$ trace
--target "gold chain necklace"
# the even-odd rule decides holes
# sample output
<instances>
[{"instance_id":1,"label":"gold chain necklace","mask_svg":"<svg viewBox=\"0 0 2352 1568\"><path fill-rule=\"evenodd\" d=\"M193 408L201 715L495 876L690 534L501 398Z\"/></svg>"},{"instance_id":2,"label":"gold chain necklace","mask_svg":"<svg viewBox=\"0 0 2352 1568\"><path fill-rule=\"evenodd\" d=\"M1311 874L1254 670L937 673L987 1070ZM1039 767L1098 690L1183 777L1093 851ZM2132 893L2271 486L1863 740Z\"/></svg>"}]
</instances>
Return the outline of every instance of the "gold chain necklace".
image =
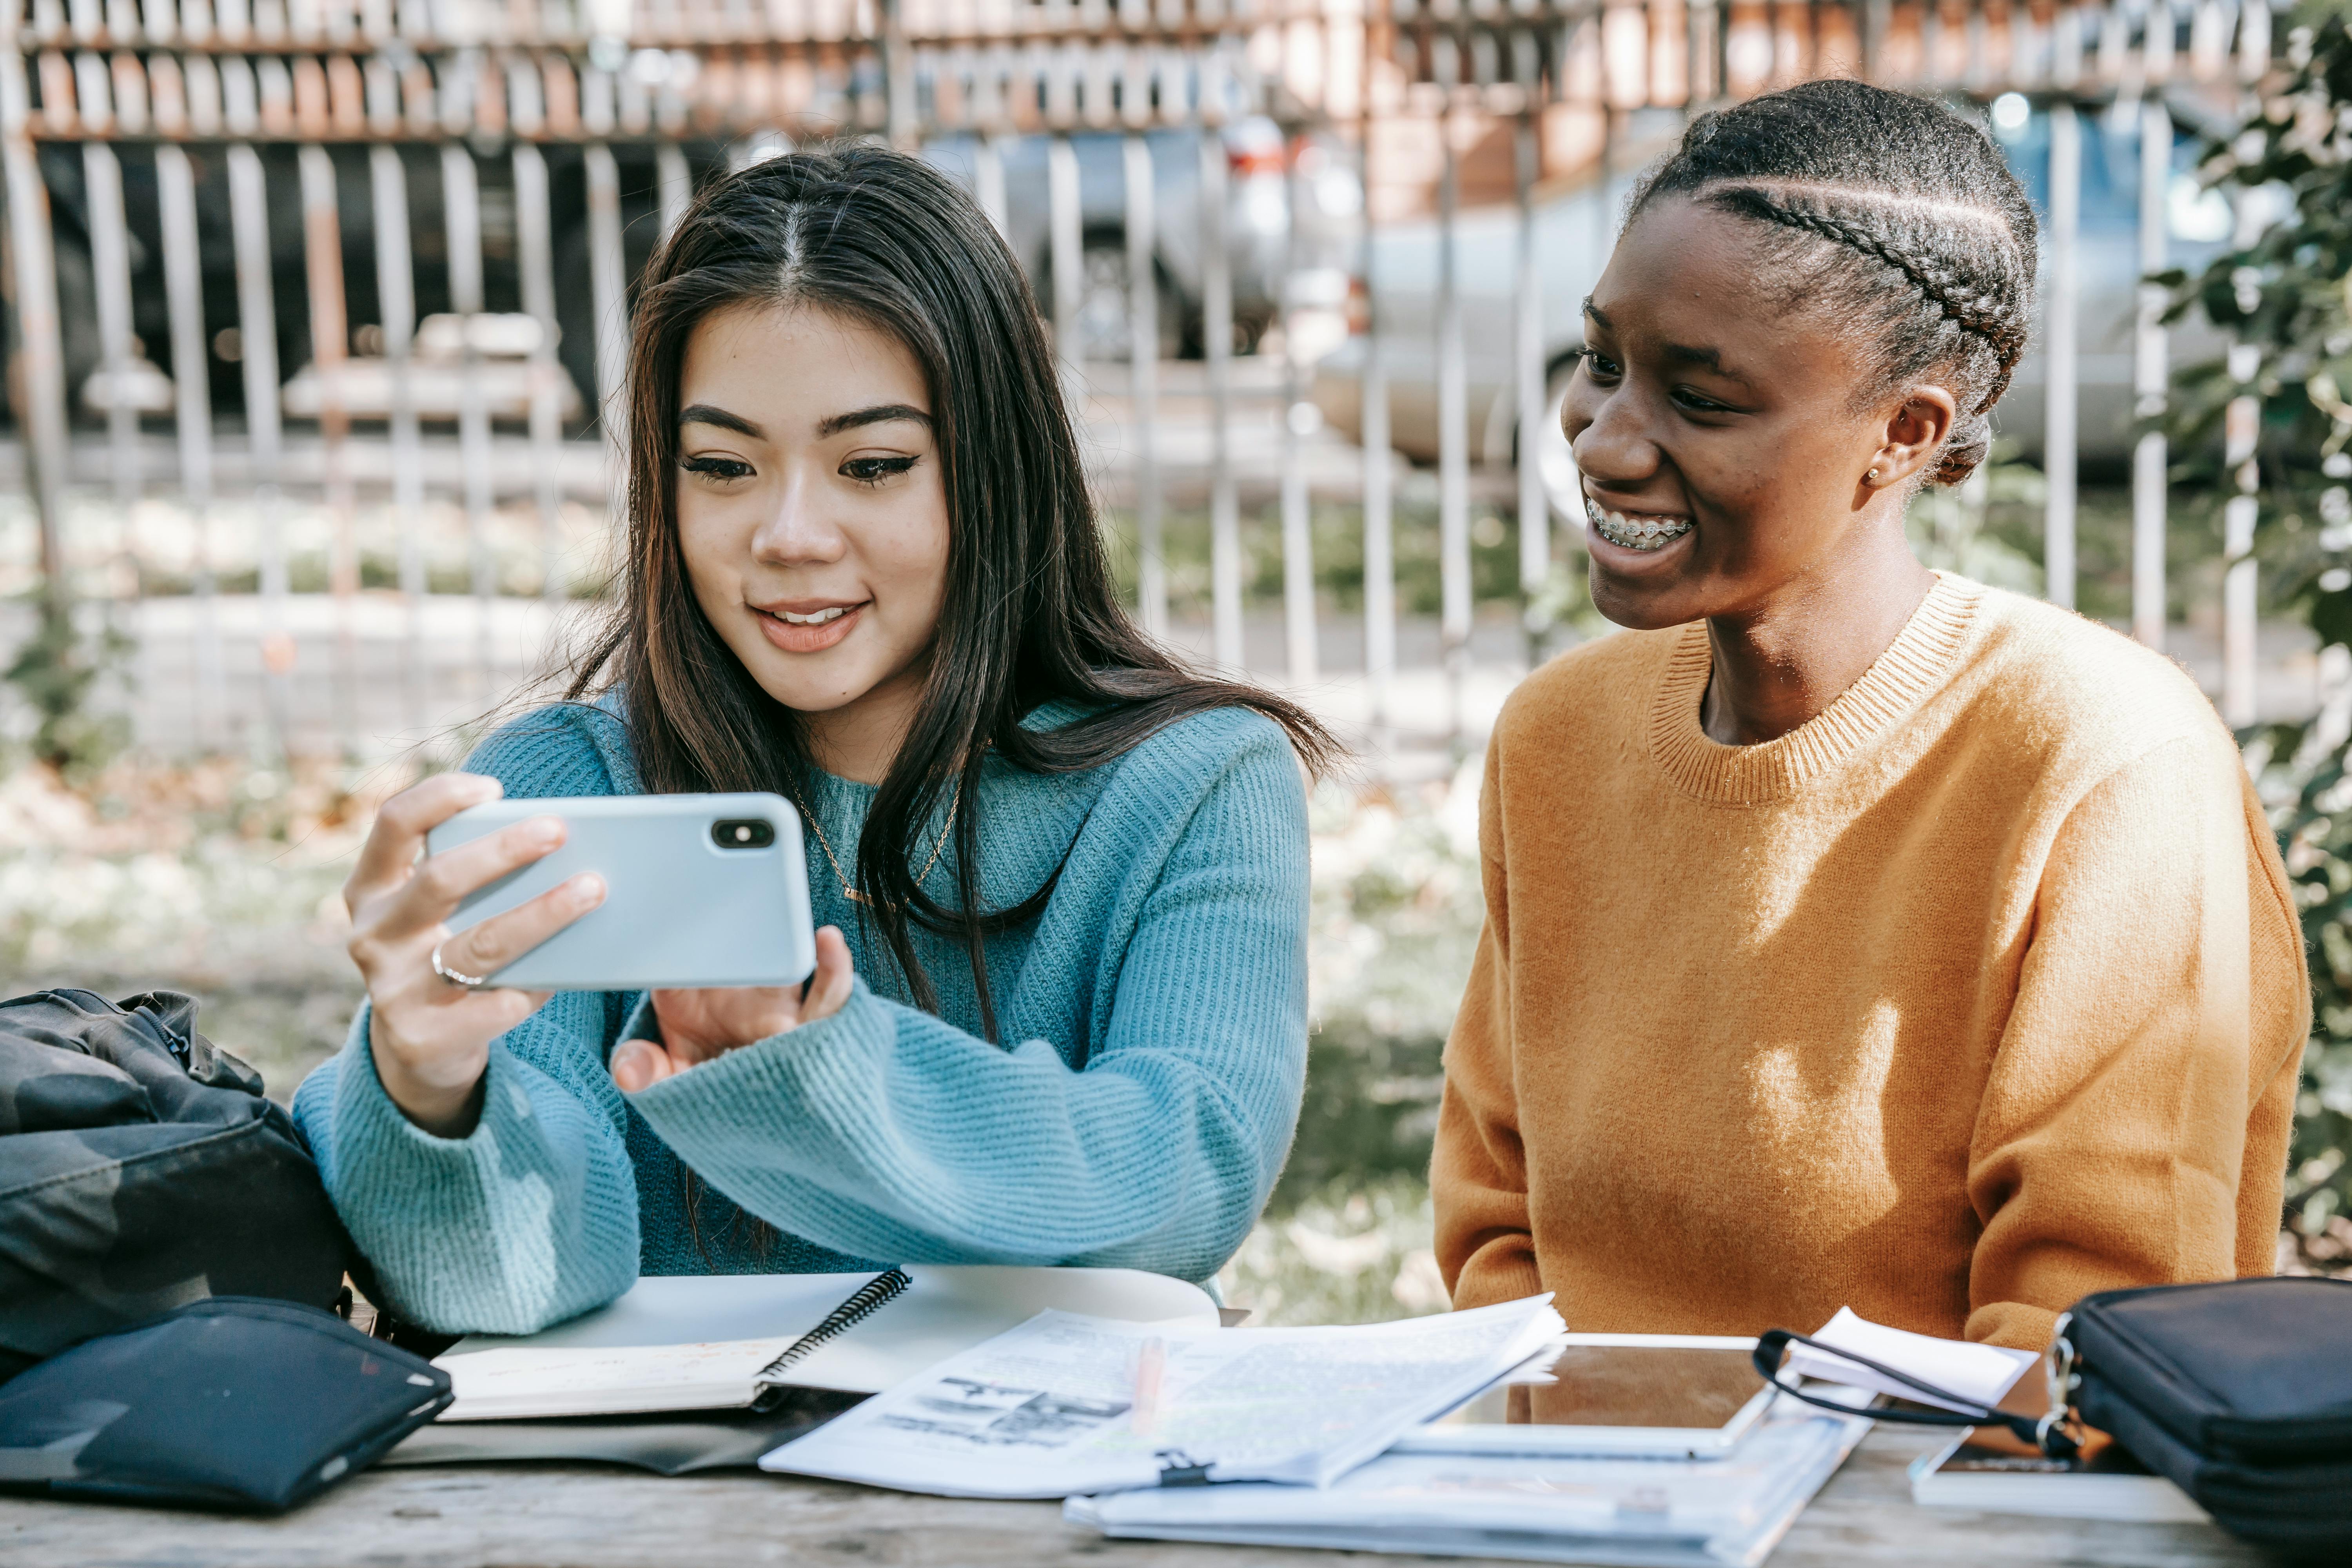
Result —
<instances>
[{"instance_id":1,"label":"gold chain necklace","mask_svg":"<svg viewBox=\"0 0 2352 1568\"><path fill-rule=\"evenodd\" d=\"M845 899L858 905L871 906L875 901L852 883L837 858L817 817L801 796L795 784L789 787L804 820L815 835ZM961 782L959 778L952 795L949 813L922 871L914 880L919 888L936 868L953 826L961 795Z\"/></svg>"}]
</instances>

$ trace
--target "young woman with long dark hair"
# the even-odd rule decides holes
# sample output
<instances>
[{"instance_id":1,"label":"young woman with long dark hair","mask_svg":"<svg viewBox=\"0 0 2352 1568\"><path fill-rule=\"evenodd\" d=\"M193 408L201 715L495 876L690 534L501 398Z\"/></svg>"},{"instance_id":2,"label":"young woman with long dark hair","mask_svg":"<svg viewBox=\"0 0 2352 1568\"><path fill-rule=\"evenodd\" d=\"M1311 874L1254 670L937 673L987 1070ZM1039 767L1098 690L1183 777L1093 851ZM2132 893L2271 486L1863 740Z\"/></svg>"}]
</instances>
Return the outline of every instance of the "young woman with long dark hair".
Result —
<instances>
[{"instance_id":1,"label":"young woman with long dark hair","mask_svg":"<svg viewBox=\"0 0 2352 1568\"><path fill-rule=\"evenodd\" d=\"M873 147L797 153L733 173L705 192L654 262L635 307L628 552L616 614L561 701L502 726L467 764L387 802L345 891L369 997L343 1053L304 1082L294 1106L343 1219L400 1312L442 1331L526 1331L605 1302L643 1272L810 1271L927 1261L1126 1265L1203 1279L1247 1234L1286 1154L1304 1085L1307 845L1300 763L1326 764L1332 742L1300 710L1255 689L1191 674L1139 633L1117 604L1050 349L1018 265L971 199L923 163ZM443 923L463 894L554 848L562 826L542 817L419 861L428 827L500 792L516 796L765 789L800 804L819 931L817 972L804 988L544 995L468 986L602 900L592 876L452 937Z\"/></svg>"},{"instance_id":2,"label":"young woman with long dark hair","mask_svg":"<svg viewBox=\"0 0 2352 1568\"><path fill-rule=\"evenodd\" d=\"M1563 410L1585 492L1594 604L1624 628L1546 666L1514 692L1490 747L1481 815L1488 925L1450 1045L1433 1173L1440 1262L1459 1307L1549 1290L1577 1329L1737 1334L1818 1328L1841 1308L1913 1331L2040 1349L2056 1314L2093 1289L2270 1271L2308 1000L2297 922L2277 852L2231 736L2193 683L2164 658L2074 614L1926 569L1907 546L1903 510L1922 483L1959 483L1987 454L1990 416L2027 341L2035 264L2034 215L1990 139L1937 104L1850 81L1822 81L1702 117L1642 190L1585 312L1587 344Z\"/></svg>"}]
</instances>

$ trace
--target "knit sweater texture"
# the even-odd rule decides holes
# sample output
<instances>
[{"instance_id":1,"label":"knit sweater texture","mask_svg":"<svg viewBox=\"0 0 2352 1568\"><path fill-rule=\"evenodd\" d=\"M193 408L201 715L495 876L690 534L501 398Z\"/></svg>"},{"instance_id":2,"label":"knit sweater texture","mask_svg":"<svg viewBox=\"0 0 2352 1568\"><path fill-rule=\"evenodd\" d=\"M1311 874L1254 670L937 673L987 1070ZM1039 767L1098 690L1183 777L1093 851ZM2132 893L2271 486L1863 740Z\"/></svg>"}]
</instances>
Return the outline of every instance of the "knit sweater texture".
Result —
<instances>
[{"instance_id":1,"label":"knit sweater texture","mask_svg":"<svg viewBox=\"0 0 2352 1568\"><path fill-rule=\"evenodd\" d=\"M606 1061L640 1005L639 994L563 993L491 1046L478 1126L459 1140L425 1133L393 1105L374 1072L363 1005L342 1051L301 1084L292 1107L341 1217L398 1312L442 1331L528 1332L610 1301L642 1274L850 1270L908 1262L1124 1266L1203 1279L1239 1246L1272 1188L1295 1127L1304 1082L1307 848L1303 784L1284 734L1260 715L1223 709L1185 719L1091 773L1030 774L991 758L977 791L981 896L993 909L1014 905L1060 872L1040 915L985 942L1002 1046L982 1037L977 995L961 942L914 929L916 950L940 996L938 1016L915 1009L886 946L847 900L813 832L805 841L814 918L844 931L860 979L836 1015L735 1050L630 1096L615 1087ZM612 702L543 708L498 731L467 763L520 798L642 793L624 727ZM847 865L875 790L821 774L805 803ZM951 860L926 885L953 907ZM1072 714L1049 706L1026 722L1062 723Z\"/></svg>"},{"instance_id":2,"label":"knit sweater texture","mask_svg":"<svg viewBox=\"0 0 2352 1568\"><path fill-rule=\"evenodd\" d=\"M2167 659L2065 610L1943 576L1883 657L1812 721L1761 745L1719 745L1699 724L1712 659L1705 624L1607 637L1546 665L1512 694L1489 748L1481 811L1486 924L1452 1037L1433 1167L1438 1259L1458 1309L1551 1289L1572 1330L1751 1335L1778 1326L1811 1332L1841 1308L1910 1331L2041 1349L2057 1313L2095 1289L2271 1272L2309 996L2300 933L2279 856L2231 736L2191 681Z\"/></svg>"}]
</instances>

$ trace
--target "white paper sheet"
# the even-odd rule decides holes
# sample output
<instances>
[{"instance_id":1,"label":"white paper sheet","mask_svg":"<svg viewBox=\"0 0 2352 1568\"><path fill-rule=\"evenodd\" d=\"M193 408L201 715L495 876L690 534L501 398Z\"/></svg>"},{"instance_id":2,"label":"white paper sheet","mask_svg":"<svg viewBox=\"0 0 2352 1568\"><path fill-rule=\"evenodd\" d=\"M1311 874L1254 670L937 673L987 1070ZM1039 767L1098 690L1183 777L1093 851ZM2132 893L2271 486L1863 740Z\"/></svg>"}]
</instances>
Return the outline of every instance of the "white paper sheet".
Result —
<instances>
[{"instance_id":1,"label":"white paper sheet","mask_svg":"<svg viewBox=\"0 0 2352 1568\"><path fill-rule=\"evenodd\" d=\"M1811 1338L1896 1369L1985 1406L1994 1405L2039 1359L2033 1352L1922 1335L1860 1320L1848 1307L1843 1309ZM1824 1354L1805 1345L1791 1346L1788 1372L1871 1390L1950 1410L1963 1410L1958 1404L1934 1398L1840 1357Z\"/></svg>"},{"instance_id":2,"label":"white paper sheet","mask_svg":"<svg viewBox=\"0 0 2352 1568\"><path fill-rule=\"evenodd\" d=\"M1402 1432L1452 1407L1521 1363L1562 1327L1545 1296L1461 1313L1349 1328L1154 1332L1150 1327L1052 1311L903 1384L761 1459L763 1468L953 1496L1049 1497L1157 1485L1164 1468L1202 1465L1213 1479L1261 1479L1319 1485L1386 1448ZM1148 1356L1156 1360L1154 1415L1138 1420L1139 1374Z\"/></svg>"}]
</instances>

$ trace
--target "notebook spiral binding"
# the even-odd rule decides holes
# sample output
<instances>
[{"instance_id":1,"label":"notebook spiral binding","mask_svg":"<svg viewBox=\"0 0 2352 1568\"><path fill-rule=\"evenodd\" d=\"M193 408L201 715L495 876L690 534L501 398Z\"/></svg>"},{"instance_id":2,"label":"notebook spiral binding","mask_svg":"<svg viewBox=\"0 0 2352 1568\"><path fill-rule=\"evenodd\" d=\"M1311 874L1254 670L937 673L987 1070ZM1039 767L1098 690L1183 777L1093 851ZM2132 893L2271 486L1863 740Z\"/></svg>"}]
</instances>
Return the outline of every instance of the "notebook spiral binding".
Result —
<instances>
[{"instance_id":1,"label":"notebook spiral binding","mask_svg":"<svg viewBox=\"0 0 2352 1568\"><path fill-rule=\"evenodd\" d=\"M782 1374L912 1287L910 1277L900 1268L895 1267L867 1282L760 1371L756 1380L761 1385L782 1381Z\"/></svg>"}]
</instances>

